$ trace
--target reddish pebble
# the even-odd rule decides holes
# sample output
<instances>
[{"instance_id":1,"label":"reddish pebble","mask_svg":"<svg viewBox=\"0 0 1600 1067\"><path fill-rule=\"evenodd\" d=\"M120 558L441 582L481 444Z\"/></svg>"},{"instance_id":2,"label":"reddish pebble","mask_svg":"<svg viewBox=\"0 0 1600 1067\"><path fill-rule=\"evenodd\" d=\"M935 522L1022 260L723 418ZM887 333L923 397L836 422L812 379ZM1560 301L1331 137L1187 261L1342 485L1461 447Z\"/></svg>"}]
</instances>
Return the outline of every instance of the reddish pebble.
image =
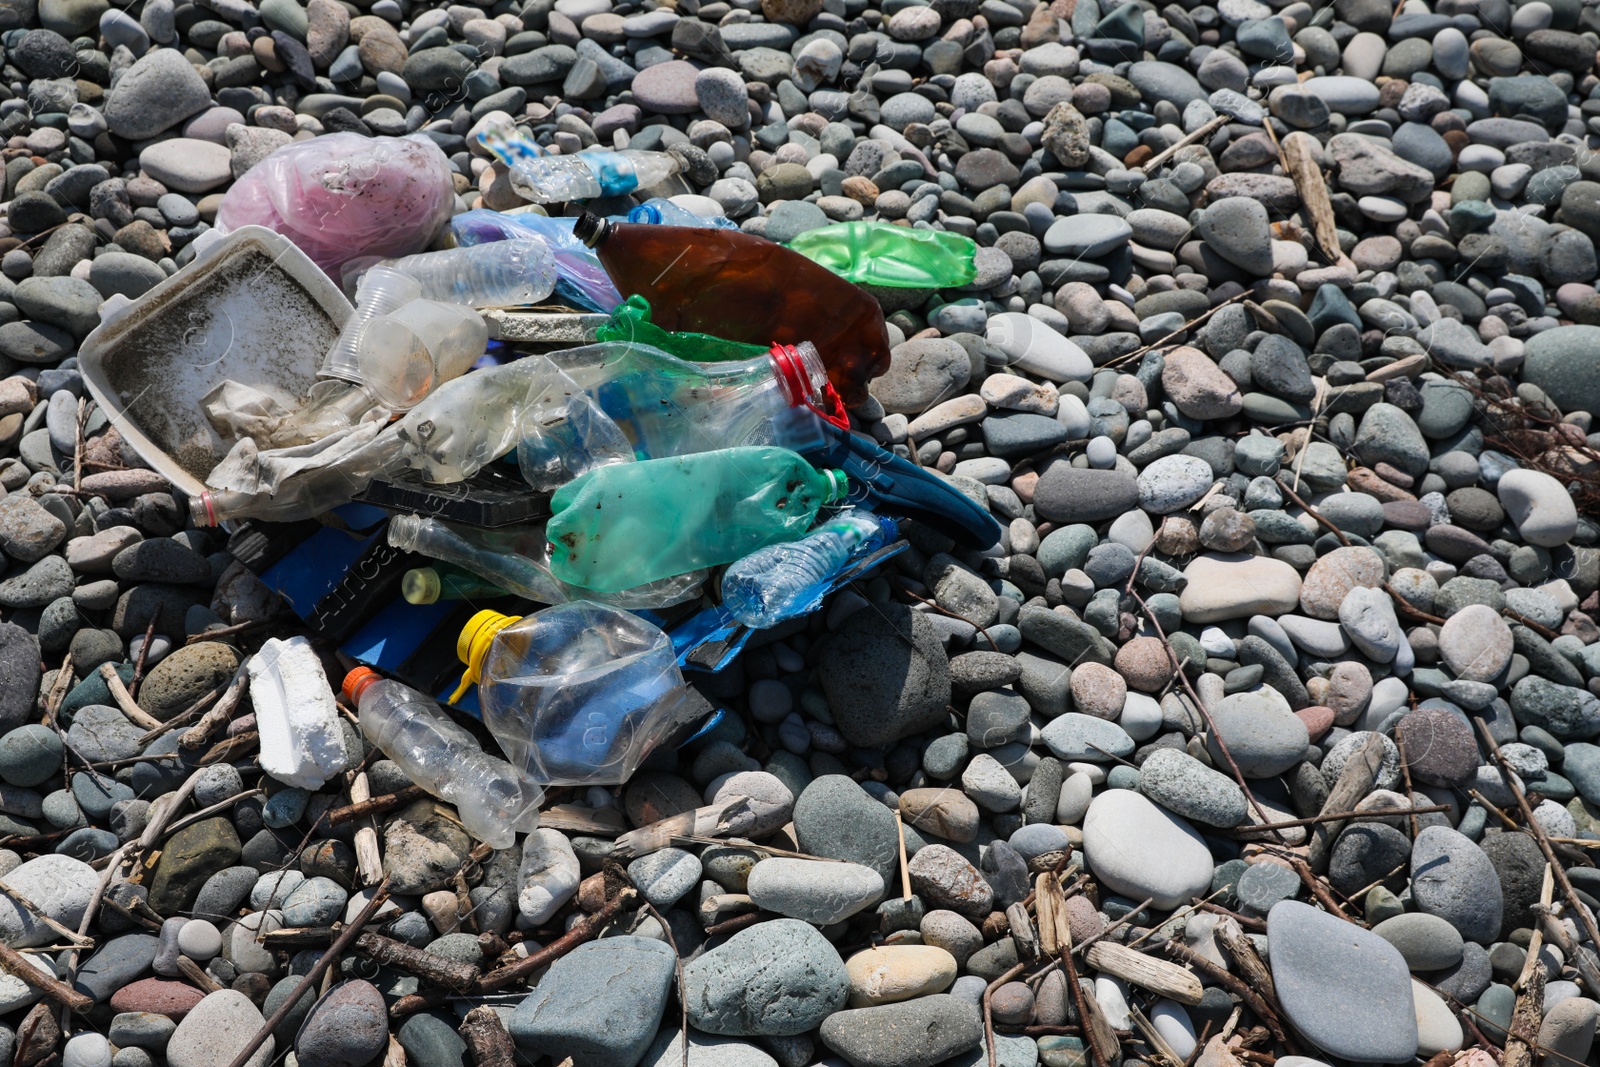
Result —
<instances>
[{"instance_id":1,"label":"reddish pebble","mask_svg":"<svg viewBox=\"0 0 1600 1067\"><path fill-rule=\"evenodd\" d=\"M1030 470L1015 475L1010 485L1021 502L1025 504L1033 502L1035 489L1040 477L1037 471Z\"/></svg>"},{"instance_id":2,"label":"reddish pebble","mask_svg":"<svg viewBox=\"0 0 1600 1067\"><path fill-rule=\"evenodd\" d=\"M145 1012L163 1015L179 1021L205 996L203 992L181 981L157 978L148 978L131 983L112 995L110 1003L115 1012Z\"/></svg>"},{"instance_id":3,"label":"reddish pebble","mask_svg":"<svg viewBox=\"0 0 1600 1067\"><path fill-rule=\"evenodd\" d=\"M1305 725L1312 743L1318 742L1334 724L1334 713L1332 709L1326 706L1315 705L1293 712Z\"/></svg>"}]
</instances>

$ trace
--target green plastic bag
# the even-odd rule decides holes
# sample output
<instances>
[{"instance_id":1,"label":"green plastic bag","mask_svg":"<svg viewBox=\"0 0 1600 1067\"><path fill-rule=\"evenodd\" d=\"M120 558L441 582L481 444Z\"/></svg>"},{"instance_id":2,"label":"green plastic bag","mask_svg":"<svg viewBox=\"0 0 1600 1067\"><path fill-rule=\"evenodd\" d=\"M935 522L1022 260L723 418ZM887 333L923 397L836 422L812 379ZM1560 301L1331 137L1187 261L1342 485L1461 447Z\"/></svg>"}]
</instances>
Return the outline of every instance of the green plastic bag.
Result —
<instances>
[{"instance_id":1,"label":"green plastic bag","mask_svg":"<svg viewBox=\"0 0 1600 1067\"><path fill-rule=\"evenodd\" d=\"M971 239L949 232L914 228L881 222L852 222L821 227L801 233L788 244L790 248L856 284L903 288L951 288L966 285L976 277L974 258L977 246Z\"/></svg>"}]
</instances>

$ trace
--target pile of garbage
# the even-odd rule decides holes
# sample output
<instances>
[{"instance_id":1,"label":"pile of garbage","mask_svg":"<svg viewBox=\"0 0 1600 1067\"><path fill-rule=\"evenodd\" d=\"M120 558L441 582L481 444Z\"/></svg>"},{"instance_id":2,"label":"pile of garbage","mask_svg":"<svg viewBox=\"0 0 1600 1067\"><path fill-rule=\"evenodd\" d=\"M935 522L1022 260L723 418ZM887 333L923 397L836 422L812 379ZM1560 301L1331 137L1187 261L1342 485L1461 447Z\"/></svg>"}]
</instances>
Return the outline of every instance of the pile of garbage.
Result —
<instances>
[{"instance_id":1,"label":"pile of garbage","mask_svg":"<svg viewBox=\"0 0 1600 1067\"><path fill-rule=\"evenodd\" d=\"M812 613L827 594L905 548L896 521L922 517L978 550L998 543L1000 526L953 484L850 432L846 404L860 405L891 360L882 307L857 282L913 288L966 285L974 276L975 242L958 235L862 221L816 232L797 251L695 216L666 199L649 199L621 219L472 210L449 218L445 158L427 139L330 137L286 147L268 157L229 192L193 261L166 283L114 309L83 348L86 381L151 467L200 485L189 501L198 526L314 520L368 496L374 484L419 481L448 503L424 513L384 504L383 538L421 564L404 571L400 591L408 606L515 599L544 607L476 611L455 636L463 675L451 702L477 687L477 712L509 761L487 754L424 694L360 668L345 681L365 735L433 794L457 804L464 827L498 849L533 827L548 786L620 785L695 712L678 667L712 634L738 630L712 667L722 667L752 634ZM327 294L332 279L337 274L354 308L332 295L321 307L338 330L316 368L287 368L271 324L248 326L257 339L186 373L207 421L176 438L164 399L119 393L118 370L194 303L243 278L258 306L278 309L277 288ZM536 204L627 193L676 173L671 154L628 151L551 156L517 133L492 128L479 135L509 166L517 192ZM490 344L484 310L537 309L558 292L613 313L593 330L596 343L567 347ZM522 482L520 496L544 509L540 522L451 522L481 472ZM285 699L283 750L263 743L263 767L273 774L326 743L332 706L308 717L300 700ZM361 182L330 189L325 179L333 159L359 151ZM271 250L269 268L241 274L236 266L258 246ZM269 669L282 689L294 674L273 652Z\"/></svg>"},{"instance_id":2,"label":"pile of garbage","mask_svg":"<svg viewBox=\"0 0 1600 1067\"><path fill-rule=\"evenodd\" d=\"M21 1067L402 1067L1331 1067L1363 1063L1522 1067L1595 1062L1600 991L1600 309L1600 6L1571 0L1106 2L1081 0L503 0L486 9L404 0L15 1L0 6L9 91L0 270L0 635L0 1058Z\"/></svg>"}]
</instances>

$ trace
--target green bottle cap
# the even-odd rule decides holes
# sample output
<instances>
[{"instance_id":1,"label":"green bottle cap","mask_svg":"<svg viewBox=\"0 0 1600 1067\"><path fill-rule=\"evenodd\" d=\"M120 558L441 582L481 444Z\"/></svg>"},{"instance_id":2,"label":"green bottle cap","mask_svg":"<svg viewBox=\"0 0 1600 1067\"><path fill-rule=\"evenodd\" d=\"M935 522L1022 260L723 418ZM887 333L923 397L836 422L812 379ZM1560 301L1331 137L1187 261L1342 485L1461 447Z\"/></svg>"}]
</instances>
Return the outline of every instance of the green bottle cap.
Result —
<instances>
[{"instance_id":1,"label":"green bottle cap","mask_svg":"<svg viewBox=\"0 0 1600 1067\"><path fill-rule=\"evenodd\" d=\"M823 506L830 506L843 500L849 495L849 482L845 471L841 469L828 469L822 472L827 476L829 484L827 497L823 502Z\"/></svg>"}]
</instances>

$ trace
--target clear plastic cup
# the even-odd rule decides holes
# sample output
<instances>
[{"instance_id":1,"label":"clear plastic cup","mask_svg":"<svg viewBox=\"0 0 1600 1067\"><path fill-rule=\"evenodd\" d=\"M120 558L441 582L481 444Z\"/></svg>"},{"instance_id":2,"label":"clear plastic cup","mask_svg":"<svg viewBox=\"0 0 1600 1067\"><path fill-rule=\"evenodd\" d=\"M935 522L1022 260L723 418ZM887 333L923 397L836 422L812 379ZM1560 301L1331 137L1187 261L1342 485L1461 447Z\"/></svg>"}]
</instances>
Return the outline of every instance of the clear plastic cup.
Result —
<instances>
[{"instance_id":1,"label":"clear plastic cup","mask_svg":"<svg viewBox=\"0 0 1600 1067\"><path fill-rule=\"evenodd\" d=\"M363 276L357 291L354 311L324 360L319 376L326 378L338 378L358 383L363 380L357 349L358 341L364 327L372 318L395 311L421 296L421 286L415 279L403 273L384 267L374 267Z\"/></svg>"},{"instance_id":2,"label":"clear plastic cup","mask_svg":"<svg viewBox=\"0 0 1600 1067\"><path fill-rule=\"evenodd\" d=\"M441 383L461 377L484 352L487 345L487 329L479 313L470 307L416 299L390 313L373 316L364 325L356 341L356 362L361 381L379 402L397 412L411 409Z\"/></svg>"}]
</instances>

